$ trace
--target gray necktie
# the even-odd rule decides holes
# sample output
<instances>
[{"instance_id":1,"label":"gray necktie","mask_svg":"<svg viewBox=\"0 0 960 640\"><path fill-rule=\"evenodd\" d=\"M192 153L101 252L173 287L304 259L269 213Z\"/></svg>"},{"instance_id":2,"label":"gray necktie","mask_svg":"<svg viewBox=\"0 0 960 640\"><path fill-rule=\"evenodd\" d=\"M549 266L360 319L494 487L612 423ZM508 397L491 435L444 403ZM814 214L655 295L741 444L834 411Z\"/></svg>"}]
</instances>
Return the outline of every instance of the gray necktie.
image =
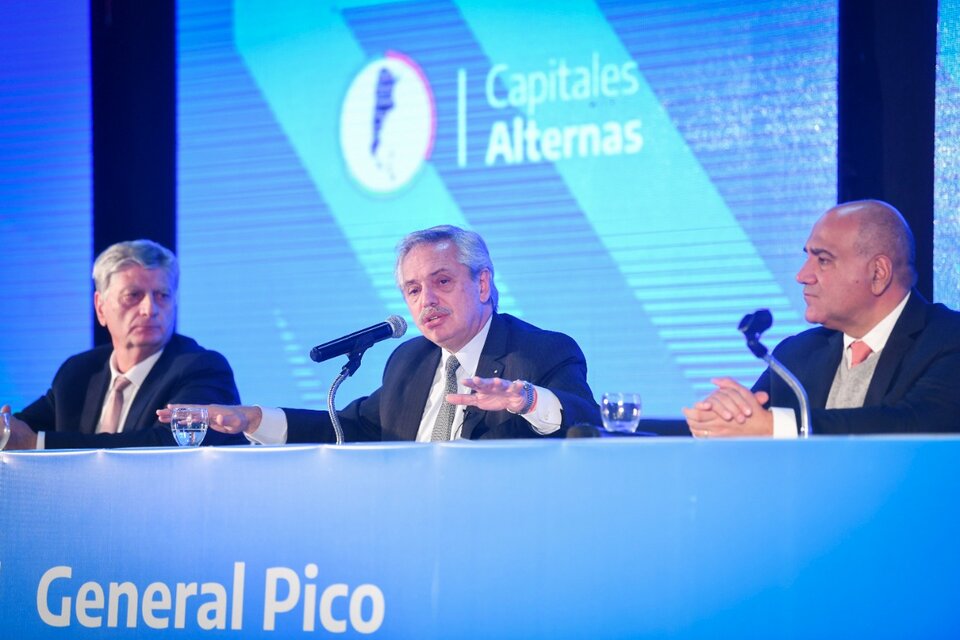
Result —
<instances>
[{"instance_id":1,"label":"gray necktie","mask_svg":"<svg viewBox=\"0 0 960 640\"><path fill-rule=\"evenodd\" d=\"M446 394L453 394L457 392L458 384L456 373L460 363L455 356L450 356L446 363L445 370L445 378L444 399L442 403L435 423L433 432L431 437L431 441L447 441L451 439L451 430L456 410L456 406L447 402L445 398Z\"/></svg>"},{"instance_id":2,"label":"gray necktie","mask_svg":"<svg viewBox=\"0 0 960 640\"><path fill-rule=\"evenodd\" d=\"M118 429L123 406L123 390L132 383L121 374L115 379L110 393L107 398L105 411L98 432L103 433L116 433Z\"/></svg>"}]
</instances>

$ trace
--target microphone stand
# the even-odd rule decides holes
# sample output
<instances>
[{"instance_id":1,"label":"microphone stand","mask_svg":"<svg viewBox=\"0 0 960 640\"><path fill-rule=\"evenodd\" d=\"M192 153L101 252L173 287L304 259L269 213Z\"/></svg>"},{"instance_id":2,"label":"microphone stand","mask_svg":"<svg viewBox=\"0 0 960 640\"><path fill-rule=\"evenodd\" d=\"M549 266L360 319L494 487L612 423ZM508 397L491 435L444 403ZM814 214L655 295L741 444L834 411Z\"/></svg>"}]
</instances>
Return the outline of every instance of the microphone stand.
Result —
<instances>
[{"instance_id":1,"label":"microphone stand","mask_svg":"<svg viewBox=\"0 0 960 640\"><path fill-rule=\"evenodd\" d=\"M362 357L367 349L377 341L372 338L365 338L357 341L349 353L347 362L343 367L331 387L328 394L328 410L335 433L336 445L343 445L344 437L341 425L335 407L335 396L339 387L346 379L354 374L360 366Z\"/></svg>"},{"instance_id":2,"label":"microphone stand","mask_svg":"<svg viewBox=\"0 0 960 640\"><path fill-rule=\"evenodd\" d=\"M749 314L741 321L740 329L745 335L748 347L755 356L765 361L771 370L779 376L795 394L799 402L800 408L800 423L799 437L806 439L812 434L811 417L808 397L804 388L797 378L781 363L774 357L760 341L760 334L773 323L769 311L763 309L754 314Z\"/></svg>"}]
</instances>

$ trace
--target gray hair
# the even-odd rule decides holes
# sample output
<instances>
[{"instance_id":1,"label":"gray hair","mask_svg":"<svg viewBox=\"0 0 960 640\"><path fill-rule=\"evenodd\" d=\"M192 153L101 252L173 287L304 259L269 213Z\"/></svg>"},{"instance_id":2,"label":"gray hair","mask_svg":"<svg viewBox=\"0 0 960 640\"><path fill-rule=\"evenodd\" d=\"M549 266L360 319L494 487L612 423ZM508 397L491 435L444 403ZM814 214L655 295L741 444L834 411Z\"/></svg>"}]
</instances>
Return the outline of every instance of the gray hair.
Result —
<instances>
[{"instance_id":1,"label":"gray hair","mask_svg":"<svg viewBox=\"0 0 960 640\"><path fill-rule=\"evenodd\" d=\"M135 265L147 269L162 269L166 272L173 291L177 291L179 276L179 268L176 256L169 250L155 242L145 239L120 242L112 245L103 251L94 262L92 275L97 292L101 294L105 293L109 286L112 276L122 270Z\"/></svg>"},{"instance_id":2,"label":"gray hair","mask_svg":"<svg viewBox=\"0 0 960 640\"><path fill-rule=\"evenodd\" d=\"M450 225L440 225L408 234L397 245L397 256L395 275L398 285L402 287L400 270L401 262L412 249L421 244L443 244L451 241L457 249L457 260L468 268L475 282L484 269L490 273L490 299L494 311L497 310L499 296L494 281L494 269L487 246L479 234Z\"/></svg>"}]
</instances>

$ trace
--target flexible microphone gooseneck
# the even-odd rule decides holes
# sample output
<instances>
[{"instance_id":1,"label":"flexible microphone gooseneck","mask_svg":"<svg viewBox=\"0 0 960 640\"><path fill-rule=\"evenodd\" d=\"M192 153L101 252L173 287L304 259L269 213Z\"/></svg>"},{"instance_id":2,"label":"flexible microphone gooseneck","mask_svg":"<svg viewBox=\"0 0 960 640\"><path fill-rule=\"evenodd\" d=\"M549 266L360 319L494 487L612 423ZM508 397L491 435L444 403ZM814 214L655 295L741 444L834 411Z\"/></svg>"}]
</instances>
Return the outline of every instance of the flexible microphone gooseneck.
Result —
<instances>
[{"instance_id":1,"label":"flexible microphone gooseneck","mask_svg":"<svg viewBox=\"0 0 960 640\"><path fill-rule=\"evenodd\" d=\"M769 309L760 309L753 313L745 315L739 325L738 330L744 334L748 347L755 356L765 361L771 370L784 380L797 397L800 406L801 422L799 434L801 438L808 438L812 433L812 429L809 403L807 393L797 378L783 365L774 357L760 341L760 335L772 325L773 319Z\"/></svg>"},{"instance_id":2,"label":"flexible microphone gooseneck","mask_svg":"<svg viewBox=\"0 0 960 640\"><path fill-rule=\"evenodd\" d=\"M389 338L400 338L406 332L407 324L403 318L393 314L385 321L315 347L310 352L311 359L318 363L340 355L348 355L348 361L343 367L328 392L328 411L334 429L336 444L343 444L344 438L342 429L335 407L335 396L339 386L359 368L363 354L373 344Z\"/></svg>"}]
</instances>

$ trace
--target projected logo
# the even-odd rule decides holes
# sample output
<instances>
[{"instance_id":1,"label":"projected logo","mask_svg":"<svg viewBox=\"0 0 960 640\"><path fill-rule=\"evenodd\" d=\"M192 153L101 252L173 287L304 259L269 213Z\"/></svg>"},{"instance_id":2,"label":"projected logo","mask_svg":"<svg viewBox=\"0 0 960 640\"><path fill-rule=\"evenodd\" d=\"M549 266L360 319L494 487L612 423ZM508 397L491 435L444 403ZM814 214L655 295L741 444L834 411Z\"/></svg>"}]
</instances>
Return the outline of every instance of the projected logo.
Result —
<instances>
[{"instance_id":1,"label":"projected logo","mask_svg":"<svg viewBox=\"0 0 960 640\"><path fill-rule=\"evenodd\" d=\"M425 75L416 63L405 55L390 51L382 58L369 63L354 79L343 100L340 123L340 141L344 160L352 177L367 190L380 194L388 194L402 188L414 178L431 153L435 136L436 122L434 96Z\"/></svg>"}]
</instances>

